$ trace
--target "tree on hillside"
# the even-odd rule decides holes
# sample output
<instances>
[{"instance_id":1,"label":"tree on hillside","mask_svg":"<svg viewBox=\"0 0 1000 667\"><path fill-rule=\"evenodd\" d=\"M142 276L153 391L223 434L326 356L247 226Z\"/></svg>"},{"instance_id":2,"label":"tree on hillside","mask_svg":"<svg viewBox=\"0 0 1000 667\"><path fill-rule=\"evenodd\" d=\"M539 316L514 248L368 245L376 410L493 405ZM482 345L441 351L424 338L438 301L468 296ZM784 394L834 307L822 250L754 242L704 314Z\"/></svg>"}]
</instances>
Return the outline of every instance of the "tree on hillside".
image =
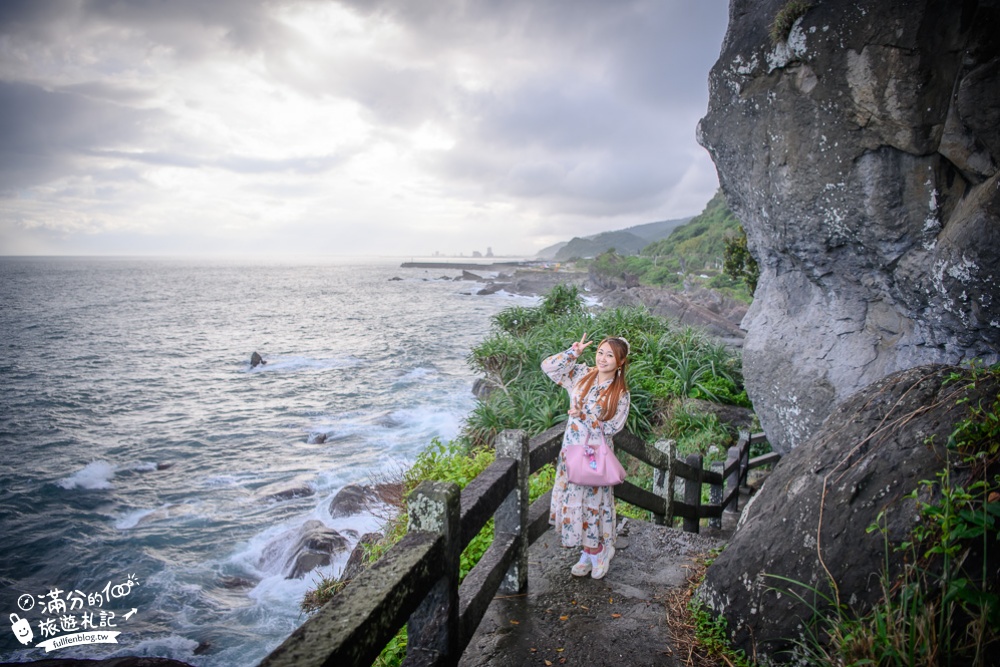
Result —
<instances>
[{"instance_id":1,"label":"tree on hillside","mask_svg":"<svg viewBox=\"0 0 1000 667\"><path fill-rule=\"evenodd\" d=\"M738 229L738 233L725 237L724 242L725 246L724 255L724 272L735 280L744 280L752 296L755 291L759 275L759 266L748 250L746 233L741 225Z\"/></svg>"}]
</instances>

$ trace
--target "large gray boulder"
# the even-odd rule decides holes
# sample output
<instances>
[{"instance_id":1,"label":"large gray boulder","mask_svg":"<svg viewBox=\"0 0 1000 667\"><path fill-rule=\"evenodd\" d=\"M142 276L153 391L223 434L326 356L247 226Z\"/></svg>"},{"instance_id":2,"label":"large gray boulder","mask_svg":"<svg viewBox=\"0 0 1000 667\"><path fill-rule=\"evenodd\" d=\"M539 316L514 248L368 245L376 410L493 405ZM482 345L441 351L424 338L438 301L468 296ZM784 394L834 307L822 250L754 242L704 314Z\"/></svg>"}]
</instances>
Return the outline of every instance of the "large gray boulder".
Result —
<instances>
[{"instance_id":1,"label":"large gray boulder","mask_svg":"<svg viewBox=\"0 0 1000 667\"><path fill-rule=\"evenodd\" d=\"M710 75L710 110L699 126L698 137L714 159L729 204L746 229L749 247L762 269L754 301L745 318L744 366L748 391L774 449L785 452L806 440L838 403L865 386L896 371L927 363L955 363L978 356L996 360L1000 342L1000 13L1000 0L877 2L816 1L776 43L768 34L777 14L789 4L784 0L731 0L729 28L719 58Z\"/></svg>"},{"instance_id":2,"label":"large gray boulder","mask_svg":"<svg viewBox=\"0 0 1000 667\"><path fill-rule=\"evenodd\" d=\"M818 432L782 459L744 511L733 539L708 570L697 595L711 609L725 617L734 647L763 659L788 648L790 640L798 637L812 612L791 593L813 598L811 591L778 578L792 579L833 597L830 579L836 582L841 602L863 612L882 595L878 578L888 557L891 575L900 570L903 554L889 549L907 538L919 519L916 501L908 495L920 487L920 501L931 502L936 498L922 480L934 481L947 462L946 445L956 423L968 416L969 405L992 405L1000 391L1000 380L995 374L970 390L968 372L951 366L933 365L901 371L870 386L839 406ZM972 540L966 566L982 574L982 541ZM995 532L987 538L993 546L988 571L992 582L1000 581ZM952 482L958 486L968 482L969 467L956 465L958 456L952 454ZM867 531L884 511L885 534ZM963 381L948 381L953 373L963 374Z\"/></svg>"}]
</instances>

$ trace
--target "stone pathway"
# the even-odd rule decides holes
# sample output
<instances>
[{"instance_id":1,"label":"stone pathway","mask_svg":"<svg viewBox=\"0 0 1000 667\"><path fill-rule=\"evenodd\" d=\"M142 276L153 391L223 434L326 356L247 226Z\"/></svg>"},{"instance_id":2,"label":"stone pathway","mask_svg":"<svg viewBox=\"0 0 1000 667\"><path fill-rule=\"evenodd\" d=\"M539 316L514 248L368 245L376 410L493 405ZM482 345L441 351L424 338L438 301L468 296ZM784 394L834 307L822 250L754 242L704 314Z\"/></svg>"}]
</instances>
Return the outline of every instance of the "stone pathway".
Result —
<instances>
[{"instance_id":1,"label":"stone pathway","mask_svg":"<svg viewBox=\"0 0 1000 667\"><path fill-rule=\"evenodd\" d=\"M518 667L532 665L647 666L682 665L686 656L674 655L666 622L665 594L672 588L684 587L695 557L723 545L737 516L731 515L722 531L694 534L633 519L622 519L618 548L607 575L602 580L572 577L569 569L579 558L579 549L564 549L551 529L532 545L529 551L529 581L526 595L495 598L459 663L462 667Z\"/></svg>"}]
</instances>

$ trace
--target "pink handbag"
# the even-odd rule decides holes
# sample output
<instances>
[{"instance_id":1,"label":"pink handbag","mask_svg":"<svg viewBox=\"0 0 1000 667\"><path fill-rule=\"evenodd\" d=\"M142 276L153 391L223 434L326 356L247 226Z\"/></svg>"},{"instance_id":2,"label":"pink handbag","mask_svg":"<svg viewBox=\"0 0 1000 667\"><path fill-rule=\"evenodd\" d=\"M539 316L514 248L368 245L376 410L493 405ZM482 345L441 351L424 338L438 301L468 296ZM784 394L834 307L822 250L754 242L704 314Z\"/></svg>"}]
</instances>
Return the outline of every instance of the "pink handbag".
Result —
<instances>
[{"instance_id":1,"label":"pink handbag","mask_svg":"<svg viewBox=\"0 0 1000 667\"><path fill-rule=\"evenodd\" d=\"M582 486L613 486L622 483L626 476L624 468L617 459L601 433L601 442L596 446L589 443L590 438L589 433L585 445L571 445L563 448L566 462L569 482Z\"/></svg>"}]
</instances>

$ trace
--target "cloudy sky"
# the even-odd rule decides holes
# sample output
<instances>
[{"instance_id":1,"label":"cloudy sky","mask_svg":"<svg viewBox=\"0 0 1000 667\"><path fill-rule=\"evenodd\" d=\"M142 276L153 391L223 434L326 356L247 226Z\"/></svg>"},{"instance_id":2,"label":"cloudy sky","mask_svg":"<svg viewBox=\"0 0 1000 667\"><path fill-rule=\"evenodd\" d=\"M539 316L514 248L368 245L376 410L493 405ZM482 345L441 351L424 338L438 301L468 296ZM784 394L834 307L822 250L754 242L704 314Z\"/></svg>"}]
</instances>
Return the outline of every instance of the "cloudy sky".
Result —
<instances>
[{"instance_id":1,"label":"cloudy sky","mask_svg":"<svg viewBox=\"0 0 1000 667\"><path fill-rule=\"evenodd\" d=\"M698 214L718 187L714 164L695 140L695 126L707 110L707 73L719 54L727 20L727 0L169 0L1 0L0 10L0 254L297 254L390 255L468 254L491 247L496 254L528 254L557 241L647 222Z\"/></svg>"}]
</instances>

